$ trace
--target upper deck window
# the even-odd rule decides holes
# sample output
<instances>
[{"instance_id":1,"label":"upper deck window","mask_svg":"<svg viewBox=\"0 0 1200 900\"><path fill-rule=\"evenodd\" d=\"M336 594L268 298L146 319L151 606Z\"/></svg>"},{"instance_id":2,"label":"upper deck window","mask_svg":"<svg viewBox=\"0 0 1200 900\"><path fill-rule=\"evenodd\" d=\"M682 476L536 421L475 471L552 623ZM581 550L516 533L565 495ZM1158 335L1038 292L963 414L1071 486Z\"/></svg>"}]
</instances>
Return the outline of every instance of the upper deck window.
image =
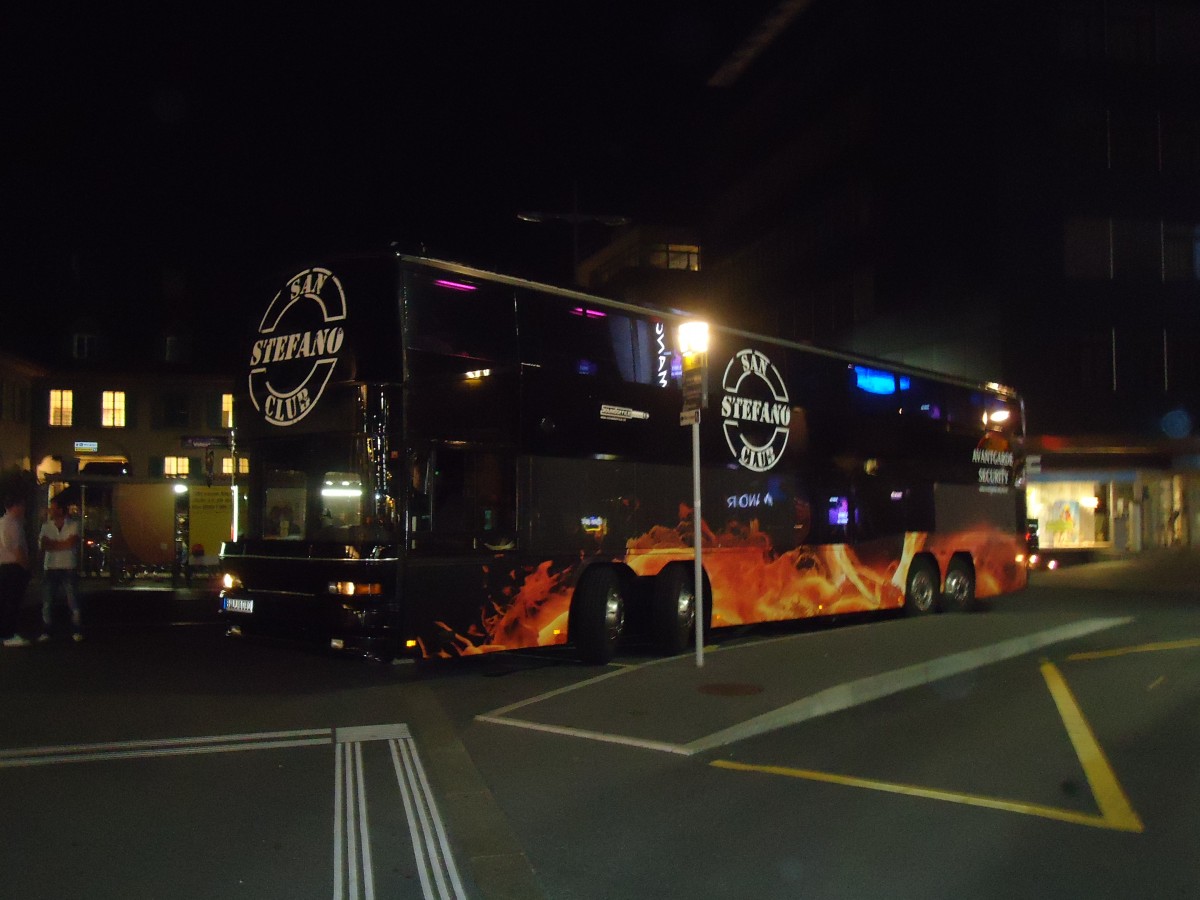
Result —
<instances>
[{"instance_id":1,"label":"upper deck window","mask_svg":"<svg viewBox=\"0 0 1200 900\"><path fill-rule=\"evenodd\" d=\"M634 316L615 309L532 292L519 295L519 318L522 361L563 372L665 387L672 381L672 364L675 357L674 340L666 323L650 315Z\"/></svg>"},{"instance_id":2,"label":"upper deck window","mask_svg":"<svg viewBox=\"0 0 1200 900\"><path fill-rule=\"evenodd\" d=\"M504 286L455 276L444 277L413 272L409 276L405 301L406 348L422 353L493 362L513 362L516 357L516 332L513 289Z\"/></svg>"}]
</instances>

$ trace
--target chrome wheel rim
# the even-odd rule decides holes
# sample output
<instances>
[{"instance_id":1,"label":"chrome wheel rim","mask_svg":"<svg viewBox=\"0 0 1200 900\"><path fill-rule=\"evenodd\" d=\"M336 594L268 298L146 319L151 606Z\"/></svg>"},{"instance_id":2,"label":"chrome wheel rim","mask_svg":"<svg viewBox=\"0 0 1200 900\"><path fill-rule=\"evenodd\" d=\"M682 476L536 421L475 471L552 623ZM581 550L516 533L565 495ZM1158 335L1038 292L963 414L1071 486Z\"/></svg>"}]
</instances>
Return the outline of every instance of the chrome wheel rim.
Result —
<instances>
[{"instance_id":1,"label":"chrome wheel rim","mask_svg":"<svg viewBox=\"0 0 1200 900\"><path fill-rule=\"evenodd\" d=\"M910 596L915 607L922 612L928 611L933 608L935 591L933 581L930 574L923 569L913 575L910 585Z\"/></svg>"},{"instance_id":2,"label":"chrome wheel rim","mask_svg":"<svg viewBox=\"0 0 1200 900\"><path fill-rule=\"evenodd\" d=\"M622 598L618 589L614 588L609 590L605 599L605 607L604 618L606 635L610 641L615 642L620 636L622 632L625 618Z\"/></svg>"},{"instance_id":3,"label":"chrome wheel rim","mask_svg":"<svg viewBox=\"0 0 1200 900\"><path fill-rule=\"evenodd\" d=\"M947 594L954 603L961 604L966 602L968 598L970 589L970 580L964 572L958 570L950 573L947 577Z\"/></svg>"},{"instance_id":4,"label":"chrome wheel rim","mask_svg":"<svg viewBox=\"0 0 1200 900\"><path fill-rule=\"evenodd\" d=\"M677 620L681 635L686 640L694 624L694 592L682 586L677 597Z\"/></svg>"}]
</instances>

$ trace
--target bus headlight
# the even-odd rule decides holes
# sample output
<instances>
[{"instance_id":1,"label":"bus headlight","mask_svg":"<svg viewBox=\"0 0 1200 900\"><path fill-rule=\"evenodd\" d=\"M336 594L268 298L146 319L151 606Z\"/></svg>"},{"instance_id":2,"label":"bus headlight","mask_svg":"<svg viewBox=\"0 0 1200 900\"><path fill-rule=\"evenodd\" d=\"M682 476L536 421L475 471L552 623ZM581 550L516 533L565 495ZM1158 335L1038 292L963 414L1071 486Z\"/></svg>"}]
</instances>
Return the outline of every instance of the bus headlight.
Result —
<instances>
[{"instance_id":1,"label":"bus headlight","mask_svg":"<svg viewBox=\"0 0 1200 900\"><path fill-rule=\"evenodd\" d=\"M378 583L367 583L348 581L340 581L328 583L328 593L346 596L378 595L382 593L382 585Z\"/></svg>"}]
</instances>

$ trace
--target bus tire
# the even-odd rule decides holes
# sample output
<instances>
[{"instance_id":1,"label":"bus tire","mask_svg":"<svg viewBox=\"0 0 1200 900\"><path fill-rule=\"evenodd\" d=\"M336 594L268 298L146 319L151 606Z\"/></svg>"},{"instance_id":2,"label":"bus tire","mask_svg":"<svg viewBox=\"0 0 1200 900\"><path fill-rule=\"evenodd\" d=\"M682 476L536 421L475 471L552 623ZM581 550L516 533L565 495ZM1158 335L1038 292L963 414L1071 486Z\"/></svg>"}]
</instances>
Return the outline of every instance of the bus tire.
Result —
<instances>
[{"instance_id":1,"label":"bus tire","mask_svg":"<svg viewBox=\"0 0 1200 900\"><path fill-rule=\"evenodd\" d=\"M693 563L678 561L667 564L655 578L651 614L651 637L658 650L666 655L676 655L684 652L693 644L695 632L695 575ZM702 571L703 611L703 635L706 639L711 629L712 605L712 592L707 573Z\"/></svg>"},{"instance_id":2,"label":"bus tire","mask_svg":"<svg viewBox=\"0 0 1200 900\"><path fill-rule=\"evenodd\" d=\"M961 556L955 556L950 562L947 570L943 600L943 607L954 611L968 612L978 608L975 592L976 585L974 569L970 560Z\"/></svg>"},{"instance_id":3,"label":"bus tire","mask_svg":"<svg viewBox=\"0 0 1200 900\"><path fill-rule=\"evenodd\" d=\"M925 615L937 612L939 605L939 578L936 564L928 557L918 556L910 564L906 584L904 607L905 612L910 615Z\"/></svg>"},{"instance_id":4,"label":"bus tire","mask_svg":"<svg viewBox=\"0 0 1200 900\"><path fill-rule=\"evenodd\" d=\"M605 664L611 660L623 631L625 622L625 604L620 577L611 565L596 564L585 571L572 597L568 625L568 637L584 661L595 664Z\"/></svg>"}]
</instances>

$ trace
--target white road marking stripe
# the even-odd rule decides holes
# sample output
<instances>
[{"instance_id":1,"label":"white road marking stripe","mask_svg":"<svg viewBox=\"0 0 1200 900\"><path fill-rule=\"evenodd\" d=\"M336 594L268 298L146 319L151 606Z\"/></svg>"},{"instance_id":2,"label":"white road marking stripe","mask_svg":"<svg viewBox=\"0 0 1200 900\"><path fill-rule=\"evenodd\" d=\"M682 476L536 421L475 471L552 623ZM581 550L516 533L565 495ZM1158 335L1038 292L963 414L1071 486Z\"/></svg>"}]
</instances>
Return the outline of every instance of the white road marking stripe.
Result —
<instances>
[{"instance_id":1,"label":"white road marking stripe","mask_svg":"<svg viewBox=\"0 0 1200 900\"><path fill-rule=\"evenodd\" d=\"M361 743L338 741L335 748L334 797L334 900L374 900L375 892Z\"/></svg>"},{"instance_id":2,"label":"white road marking stripe","mask_svg":"<svg viewBox=\"0 0 1200 900\"><path fill-rule=\"evenodd\" d=\"M360 840L362 851L362 863L365 900L374 900L373 866L371 853L365 791L365 781L362 765L362 743L354 743L356 780L358 797L358 812Z\"/></svg>"},{"instance_id":3,"label":"white road marking stripe","mask_svg":"<svg viewBox=\"0 0 1200 900\"><path fill-rule=\"evenodd\" d=\"M465 900L466 895L460 879L434 797L412 739L393 739L389 743L398 785L404 802L424 896L428 900ZM430 883L430 871L436 886Z\"/></svg>"},{"instance_id":4,"label":"white road marking stripe","mask_svg":"<svg viewBox=\"0 0 1200 900\"><path fill-rule=\"evenodd\" d=\"M216 743L231 743L241 741L258 741L284 738L324 736L327 740L332 738L333 730L329 728L311 729L176 738L139 740L70 745L61 745L36 748L21 748L0 750L0 759L17 756L22 757L40 755L79 753L89 753L108 750L122 750L153 747L192 746Z\"/></svg>"},{"instance_id":5,"label":"white road marking stripe","mask_svg":"<svg viewBox=\"0 0 1200 900\"><path fill-rule=\"evenodd\" d=\"M343 850L342 783L345 751L343 743L336 743L335 748L334 805L334 900L343 900Z\"/></svg>"},{"instance_id":6,"label":"white road marking stripe","mask_svg":"<svg viewBox=\"0 0 1200 900\"><path fill-rule=\"evenodd\" d=\"M512 726L529 730L628 746L682 755L692 755L693 751L682 745L572 727L538 723L527 720L489 715L478 715L475 720L487 723Z\"/></svg>"},{"instance_id":7,"label":"white road marking stripe","mask_svg":"<svg viewBox=\"0 0 1200 900\"><path fill-rule=\"evenodd\" d=\"M643 668L672 661L676 656L653 660L643 664L627 666L622 668L616 668L596 676L536 695L477 716L477 720L487 717L503 717L512 712L523 707L537 704L562 694L576 691L615 677L630 674Z\"/></svg>"},{"instance_id":8,"label":"white road marking stripe","mask_svg":"<svg viewBox=\"0 0 1200 900\"><path fill-rule=\"evenodd\" d=\"M26 758L14 757L0 760L0 769L66 763L92 762L97 761L176 756L310 746L329 746L330 738L320 738L251 742L231 744L167 747L155 749L115 751L81 752L58 755L32 755Z\"/></svg>"},{"instance_id":9,"label":"white road marking stripe","mask_svg":"<svg viewBox=\"0 0 1200 900\"><path fill-rule=\"evenodd\" d=\"M359 869L359 863L357 841L357 832L354 826L354 809L356 793L354 787L354 758L348 747L346 757L344 794L345 802L343 810L345 817L345 832L347 837L348 877L349 896L350 900L360 900L358 879Z\"/></svg>"},{"instance_id":10,"label":"white road marking stripe","mask_svg":"<svg viewBox=\"0 0 1200 900\"><path fill-rule=\"evenodd\" d=\"M406 777L403 772L398 752L398 741L390 740L389 746L408 824L423 897L428 899L433 897L429 880L429 872L422 843L422 836L418 829L413 810L413 802Z\"/></svg>"},{"instance_id":11,"label":"white road marking stripe","mask_svg":"<svg viewBox=\"0 0 1200 900\"><path fill-rule=\"evenodd\" d=\"M132 759L333 745L335 750L334 797L333 900L375 900L375 893L362 747L363 741L387 740L405 807L424 896L430 898L465 900L466 896L453 857L446 832L408 726L394 724L359 727L312 729L21 748L0 750L0 769L92 761Z\"/></svg>"},{"instance_id":12,"label":"white road marking stripe","mask_svg":"<svg viewBox=\"0 0 1200 900\"><path fill-rule=\"evenodd\" d=\"M383 725L336 727L333 731L335 741L340 742L351 743L398 738L410 738L411 734L407 726L403 722Z\"/></svg>"},{"instance_id":13,"label":"white road marking stripe","mask_svg":"<svg viewBox=\"0 0 1200 900\"><path fill-rule=\"evenodd\" d=\"M411 758L411 764L420 782L437 835L443 866L454 887L454 897L465 898L466 895L460 879L442 820L434 798L434 794L416 750L415 741L407 740L401 746Z\"/></svg>"}]
</instances>

